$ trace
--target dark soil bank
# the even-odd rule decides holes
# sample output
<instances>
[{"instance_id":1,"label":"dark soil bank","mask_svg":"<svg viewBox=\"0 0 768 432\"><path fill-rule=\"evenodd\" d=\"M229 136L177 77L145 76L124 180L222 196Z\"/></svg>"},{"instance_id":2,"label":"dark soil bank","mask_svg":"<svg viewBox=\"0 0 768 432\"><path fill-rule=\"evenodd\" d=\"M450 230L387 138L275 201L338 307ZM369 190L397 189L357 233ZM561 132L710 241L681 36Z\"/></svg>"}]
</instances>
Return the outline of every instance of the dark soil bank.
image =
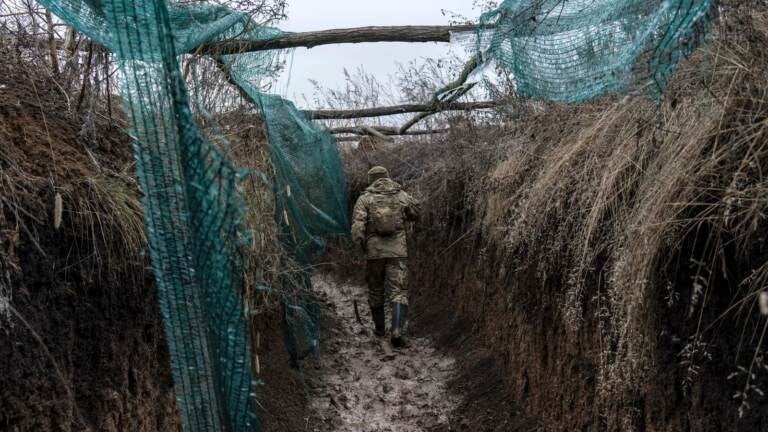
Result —
<instances>
[{"instance_id":1,"label":"dark soil bank","mask_svg":"<svg viewBox=\"0 0 768 432\"><path fill-rule=\"evenodd\" d=\"M146 262L136 247L141 243L142 231L129 233L130 224L140 219L137 190L130 180L115 174L130 163L130 145L125 135L106 123L94 126L92 136L77 127L81 122L69 114L62 95L46 78L18 72L19 65L4 65L0 75L0 371L0 431L176 431L179 426L169 362L155 287ZM121 200L123 212L118 212L100 192L111 190L111 204Z\"/></svg>"},{"instance_id":2,"label":"dark soil bank","mask_svg":"<svg viewBox=\"0 0 768 432\"><path fill-rule=\"evenodd\" d=\"M54 247L46 247L47 260L22 237L17 250L21 272L11 277L14 313L9 322L5 317L0 335L0 367L3 371L0 381L0 429L12 431L171 431L179 429L168 357L154 288L148 276L145 285L115 284L104 281L84 281L76 274L65 275L66 260L58 258Z\"/></svg>"},{"instance_id":3,"label":"dark soil bank","mask_svg":"<svg viewBox=\"0 0 768 432\"><path fill-rule=\"evenodd\" d=\"M170 363L154 281L147 256L139 193L132 175L132 154L129 139L117 125L124 124L117 107L111 108L115 117L108 121L106 107L95 107L95 122L73 114L61 90L45 76L19 72L25 65L1 63L0 68L0 432L93 431L170 432L180 430ZM303 371L292 370L284 344L279 306L255 317L253 325L259 336L258 350L261 362L258 413L264 431L306 431L308 405Z\"/></svg>"},{"instance_id":4,"label":"dark soil bank","mask_svg":"<svg viewBox=\"0 0 768 432\"><path fill-rule=\"evenodd\" d=\"M528 113L507 131L482 137L468 135L455 138L455 154L438 175L453 174L455 178L444 182L436 175L407 179L409 172L429 169L431 161L408 159L399 172L414 188L430 191L416 246L413 287L415 311L425 310L450 316L435 331L454 338L457 329L487 352L504 391L517 406L547 431L768 431L765 393L768 377L764 359L766 318L756 309L759 292L765 288L766 232L765 212L766 201L754 194L767 180L760 168L768 162L763 60L747 54L742 60L752 68L743 77L717 70L712 74L742 84L732 86L731 98L719 82L714 92L727 103L708 96L696 75L712 71L700 57L687 64L660 106L644 100L604 100L588 106L551 108L543 114ZM723 124L710 121L713 117L703 107L711 107ZM732 210L733 195L740 195L738 210Z\"/></svg>"}]
</instances>

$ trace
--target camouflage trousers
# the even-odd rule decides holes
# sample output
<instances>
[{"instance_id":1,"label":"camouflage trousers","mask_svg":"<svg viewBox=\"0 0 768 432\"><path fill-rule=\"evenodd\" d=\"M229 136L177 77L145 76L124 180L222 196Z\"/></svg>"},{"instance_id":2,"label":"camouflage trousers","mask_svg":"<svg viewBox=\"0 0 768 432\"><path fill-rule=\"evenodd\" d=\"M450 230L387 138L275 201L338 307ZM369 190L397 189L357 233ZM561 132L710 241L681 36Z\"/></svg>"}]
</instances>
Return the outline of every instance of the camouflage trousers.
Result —
<instances>
[{"instance_id":1,"label":"camouflage trousers","mask_svg":"<svg viewBox=\"0 0 768 432\"><path fill-rule=\"evenodd\" d=\"M385 259L372 259L367 261L367 270L366 279L368 287L369 303L371 308L383 307L386 301L408 305L408 279L407 258L387 258Z\"/></svg>"}]
</instances>

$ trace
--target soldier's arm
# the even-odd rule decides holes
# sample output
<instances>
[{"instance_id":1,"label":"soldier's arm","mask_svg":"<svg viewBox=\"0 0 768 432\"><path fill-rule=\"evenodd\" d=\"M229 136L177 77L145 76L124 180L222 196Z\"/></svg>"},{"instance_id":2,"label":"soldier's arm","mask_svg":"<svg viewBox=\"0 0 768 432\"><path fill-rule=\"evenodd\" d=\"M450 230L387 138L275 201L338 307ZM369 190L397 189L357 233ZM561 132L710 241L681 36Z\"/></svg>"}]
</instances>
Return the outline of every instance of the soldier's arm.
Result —
<instances>
[{"instance_id":1,"label":"soldier's arm","mask_svg":"<svg viewBox=\"0 0 768 432\"><path fill-rule=\"evenodd\" d=\"M410 222L417 222L420 212L420 205L419 201L414 198L409 194L404 192L405 196L405 201L406 205L405 208L405 212L406 220Z\"/></svg>"},{"instance_id":2,"label":"soldier's arm","mask_svg":"<svg viewBox=\"0 0 768 432\"><path fill-rule=\"evenodd\" d=\"M356 243L360 243L365 240L366 232L366 226L368 215L367 202L364 195L359 197L354 207L353 214L353 221L351 231L352 238Z\"/></svg>"}]
</instances>

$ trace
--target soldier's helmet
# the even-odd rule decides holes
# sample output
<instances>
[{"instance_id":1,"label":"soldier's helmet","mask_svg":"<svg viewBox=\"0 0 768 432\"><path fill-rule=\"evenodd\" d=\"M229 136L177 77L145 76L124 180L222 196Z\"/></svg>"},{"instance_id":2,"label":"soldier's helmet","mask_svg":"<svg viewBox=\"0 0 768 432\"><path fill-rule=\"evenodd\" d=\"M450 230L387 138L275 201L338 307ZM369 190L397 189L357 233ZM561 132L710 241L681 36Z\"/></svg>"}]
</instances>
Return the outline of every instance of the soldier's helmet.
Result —
<instances>
[{"instance_id":1,"label":"soldier's helmet","mask_svg":"<svg viewBox=\"0 0 768 432\"><path fill-rule=\"evenodd\" d=\"M387 169L381 166L375 166L368 171L368 180L369 184L370 184L379 179L384 178L389 178L389 174Z\"/></svg>"}]
</instances>

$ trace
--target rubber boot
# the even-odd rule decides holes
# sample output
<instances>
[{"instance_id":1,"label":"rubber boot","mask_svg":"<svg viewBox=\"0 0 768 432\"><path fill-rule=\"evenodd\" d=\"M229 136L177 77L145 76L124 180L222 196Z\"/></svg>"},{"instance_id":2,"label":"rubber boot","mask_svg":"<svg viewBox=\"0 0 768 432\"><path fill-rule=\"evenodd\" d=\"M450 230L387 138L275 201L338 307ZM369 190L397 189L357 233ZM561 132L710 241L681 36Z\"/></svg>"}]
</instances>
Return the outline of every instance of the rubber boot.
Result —
<instances>
[{"instance_id":1,"label":"rubber boot","mask_svg":"<svg viewBox=\"0 0 768 432\"><path fill-rule=\"evenodd\" d=\"M385 336L385 313L384 306L379 306L381 307L371 308L371 313L375 328L374 329L374 334L379 337Z\"/></svg>"},{"instance_id":2,"label":"rubber boot","mask_svg":"<svg viewBox=\"0 0 768 432\"><path fill-rule=\"evenodd\" d=\"M391 342L394 347L399 348L405 347L407 343L405 336L405 326L407 318L408 306L400 303L392 303L392 319Z\"/></svg>"}]
</instances>

